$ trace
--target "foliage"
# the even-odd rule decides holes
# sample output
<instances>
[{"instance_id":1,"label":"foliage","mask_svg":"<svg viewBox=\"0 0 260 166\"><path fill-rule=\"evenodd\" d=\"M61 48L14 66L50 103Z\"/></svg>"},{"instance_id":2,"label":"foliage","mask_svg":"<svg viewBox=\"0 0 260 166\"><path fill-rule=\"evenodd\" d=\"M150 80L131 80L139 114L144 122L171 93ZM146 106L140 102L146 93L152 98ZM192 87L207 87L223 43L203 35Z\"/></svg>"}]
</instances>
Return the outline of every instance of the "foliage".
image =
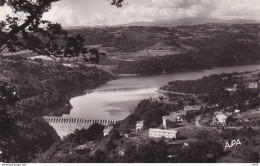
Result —
<instances>
[{"instance_id":1,"label":"foliage","mask_svg":"<svg viewBox=\"0 0 260 166\"><path fill-rule=\"evenodd\" d=\"M222 138L227 139L232 139L236 138L237 134L238 136L238 131L234 129L226 129L224 130L223 130L221 134Z\"/></svg>"},{"instance_id":2,"label":"foliage","mask_svg":"<svg viewBox=\"0 0 260 166\"><path fill-rule=\"evenodd\" d=\"M221 144L216 142L206 141L201 141L199 142L190 144L190 146L187 150L179 151L177 153L177 157L171 160L171 162L190 163L211 163L216 162L216 159L224 155L223 148Z\"/></svg>"},{"instance_id":3,"label":"foliage","mask_svg":"<svg viewBox=\"0 0 260 166\"><path fill-rule=\"evenodd\" d=\"M138 148L136 157L137 155L138 157L134 159L135 160L130 162L148 163L159 163L166 162L167 160L167 147L165 143L166 142L157 142L150 140L139 148Z\"/></svg>"},{"instance_id":4,"label":"foliage","mask_svg":"<svg viewBox=\"0 0 260 166\"><path fill-rule=\"evenodd\" d=\"M136 123L139 119L135 114L131 114L129 115L124 119L118 122L119 123L115 125L116 127L120 126L120 130L121 130L126 133L130 130L128 129L134 129L136 124Z\"/></svg>"},{"instance_id":5,"label":"foliage","mask_svg":"<svg viewBox=\"0 0 260 166\"><path fill-rule=\"evenodd\" d=\"M1 141L0 144L0 148L2 152L3 158L2 156L3 161L8 162L29 162L33 158L34 158L36 153L46 150L52 143L58 139L58 137L55 132L42 118L31 117L25 116L27 115L20 112L13 112L16 102L20 98L15 87L11 86L6 82L1 81L0 86L0 101L1 105L0 112L0 137ZM27 146L29 145L35 145L33 146Z\"/></svg>"},{"instance_id":6,"label":"foliage","mask_svg":"<svg viewBox=\"0 0 260 166\"><path fill-rule=\"evenodd\" d=\"M120 133L117 129L113 128L114 129L110 129L112 130L110 131L108 136L110 141L111 139L112 141L120 138L121 138Z\"/></svg>"},{"instance_id":7,"label":"foliage","mask_svg":"<svg viewBox=\"0 0 260 166\"><path fill-rule=\"evenodd\" d=\"M137 117L139 117L139 119L144 120L144 127L147 128L155 127L159 127L159 126L162 122L162 117L168 114L168 110L164 108L160 102L146 99L147 100L142 100L137 106L133 114Z\"/></svg>"},{"instance_id":8,"label":"foliage","mask_svg":"<svg viewBox=\"0 0 260 166\"><path fill-rule=\"evenodd\" d=\"M169 113L177 110L178 108L176 105L172 104L163 104L160 102L150 99L145 99L140 101L133 112L127 117L123 120L116 124L115 127L120 131L127 132L125 133L129 132L129 129L135 129L136 122L139 120L143 120L144 122L144 128L146 128L159 127L162 122L162 117L169 114Z\"/></svg>"},{"instance_id":9,"label":"foliage","mask_svg":"<svg viewBox=\"0 0 260 166\"><path fill-rule=\"evenodd\" d=\"M0 21L0 52L7 48L11 51L15 51L18 49L26 50L27 49L31 50L41 55L45 55L51 57L75 57L82 56L86 60L85 54L89 52L83 45L85 40L82 36L78 35L73 36L68 34L68 32L62 29L61 25L57 23L54 24L47 20L43 20L42 17L44 13L48 12L51 8L51 4L60 0L39 0L35 1L29 0L18 0L14 1L6 0L0 0L0 8L7 9L11 9L11 15L7 14L5 18ZM115 5L121 8L123 0L112 0L110 5ZM98 58L93 60L98 62Z\"/></svg>"},{"instance_id":10,"label":"foliage","mask_svg":"<svg viewBox=\"0 0 260 166\"><path fill-rule=\"evenodd\" d=\"M241 79L234 77L234 76L239 73L235 73L227 74L223 73L218 75L216 74L208 76L204 76L203 78L195 80L190 80L180 81L182 80L172 81L168 82L168 85L166 86L161 87L160 89L168 91L171 91L185 93L199 94L206 93L215 92L215 91L223 89L223 88L233 86L234 84L241 83Z\"/></svg>"},{"instance_id":11,"label":"foliage","mask_svg":"<svg viewBox=\"0 0 260 166\"><path fill-rule=\"evenodd\" d=\"M70 142L76 144L82 144L90 141L99 140L103 138L103 134L104 126L97 123L93 123L88 129L83 129L79 130L77 128L74 133L68 135L64 140L66 142Z\"/></svg>"},{"instance_id":12,"label":"foliage","mask_svg":"<svg viewBox=\"0 0 260 166\"><path fill-rule=\"evenodd\" d=\"M0 59L0 71L8 71L0 75L9 78L8 82L1 82L0 87L0 108L0 124L1 140L0 147L3 152L3 159L7 162L29 162L33 160L37 153L45 151L56 141L60 139L53 128L41 118L44 115L61 115L65 111L70 109L68 101L69 97L68 90L65 91L61 89L72 87L76 85L85 85L87 86L94 85L93 83L101 82L105 80L108 80L112 77L107 73L94 68L89 68L82 66L78 68L70 68L57 64L53 65L49 64L36 63L24 58L16 58L20 56L3 57ZM16 99L22 99L19 103L15 104Z\"/></svg>"},{"instance_id":13,"label":"foliage","mask_svg":"<svg viewBox=\"0 0 260 166\"><path fill-rule=\"evenodd\" d=\"M121 62L118 66L114 71L116 73L139 74L158 73L162 73L163 71L172 72L178 71L181 69L193 69L197 68L201 66L193 57L192 55L186 54L181 54L179 55L169 55L161 57L150 57L145 59L127 62Z\"/></svg>"}]
</instances>

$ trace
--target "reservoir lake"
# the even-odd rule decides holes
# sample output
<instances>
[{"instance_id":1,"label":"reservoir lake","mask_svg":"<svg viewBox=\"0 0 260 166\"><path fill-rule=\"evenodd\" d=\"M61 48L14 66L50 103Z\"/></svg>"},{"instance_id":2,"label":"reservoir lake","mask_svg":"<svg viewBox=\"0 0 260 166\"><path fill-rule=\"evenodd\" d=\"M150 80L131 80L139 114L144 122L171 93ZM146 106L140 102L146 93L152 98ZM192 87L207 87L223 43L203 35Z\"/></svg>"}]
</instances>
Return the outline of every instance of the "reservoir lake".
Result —
<instances>
[{"instance_id":1,"label":"reservoir lake","mask_svg":"<svg viewBox=\"0 0 260 166\"><path fill-rule=\"evenodd\" d=\"M246 65L226 67L217 67L210 69L201 70L195 71L187 71L164 74L156 75L141 76L131 77L120 77L116 80L112 80L101 86L95 89L91 90L86 90L84 95L74 97L69 101L73 107L71 111L69 116L74 117L100 118L121 120L128 116L138 103L143 99L147 99L150 97L157 97L161 94L155 91L160 87L167 84L169 81L180 80L188 80L199 79L204 76L208 76L214 74L240 72L260 70L260 64L253 64L251 65Z\"/></svg>"}]
</instances>

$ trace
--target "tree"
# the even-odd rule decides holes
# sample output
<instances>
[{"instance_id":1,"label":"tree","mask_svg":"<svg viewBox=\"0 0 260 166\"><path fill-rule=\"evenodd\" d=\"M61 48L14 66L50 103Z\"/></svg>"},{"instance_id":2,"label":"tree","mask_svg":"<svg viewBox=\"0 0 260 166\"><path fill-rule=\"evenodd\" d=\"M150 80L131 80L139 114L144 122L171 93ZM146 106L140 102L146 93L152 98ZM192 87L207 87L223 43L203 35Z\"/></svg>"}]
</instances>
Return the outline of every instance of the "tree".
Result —
<instances>
[{"instance_id":1,"label":"tree","mask_svg":"<svg viewBox=\"0 0 260 166\"><path fill-rule=\"evenodd\" d=\"M93 123L88 129L84 129L84 128L80 130L76 129L74 133L68 135L65 139L65 141L70 142L72 142L76 144L81 144L85 143L89 141L100 140L103 138L103 134L104 126L97 123Z\"/></svg>"},{"instance_id":2,"label":"tree","mask_svg":"<svg viewBox=\"0 0 260 166\"><path fill-rule=\"evenodd\" d=\"M183 108L183 104L184 104L183 100L178 100L178 104L177 105L179 109L182 109Z\"/></svg>"},{"instance_id":3,"label":"tree","mask_svg":"<svg viewBox=\"0 0 260 166\"><path fill-rule=\"evenodd\" d=\"M200 131L197 135L196 138L198 138L198 140L205 141L208 139L209 133L208 131L204 130Z\"/></svg>"},{"instance_id":4,"label":"tree","mask_svg":"<svg viewBox=\"0 0 260 166\"><path fill-rule=\"evenodd\" d=\"M11 153L10 143L14 143L14 134L13 136L15 125L14 121L12 118L14 117L11 116L8 108L14 106L16 102L19 98L19 96L17 95L15 87L14 87L10 85L6 82L4 81L0 81L0 141L0 150L4 152L2 158L4 160L11 158L11 155L8 153Z\"/></svg>"},{"instance_id":5,"label":"tree","mask_svg":"<svg viewBox=\"0 0 260 166\"><path fill-rule=\"evenodd\" d=\"M110 131L108 137L109 135L109 140L113 140L111 141L121 138L120 136L120 132L116 129L112 128L114 129L110 129L112 130Z\"/></svg>"},{"instance_id":6,"label":"tree","mask_svg":"<svg viewBox=\"0 0 260 166\"><path fill-rule=\"evenodd\" d=\"M194 98L193 98L189 101L189 105L195 105L196 103Z\"/></svg>"},{"instance_id":7,"label":"tree","mask_svg":"<svg viewBox=\"0 0 260 166\"><path fill-rule=\"evenodd\" d=\"M68 35L67 31L63 30L60 24L54 24L47 20L43 20L42 17L44 13L48 12L51 8L51 4L60 0L0 0L0 8L7 8L12 10L11 15L7 14L5 19L0 21L0 52L7 48L11 51L14 51L19 48L24 50L28 49L33 51L42 55L58 57L73 57L83 55L89 51L83 46L84 39L80 35L72 36ZM121 8L123 0L110 0L111 4ZM61 40L67 44L62 44Z\"/></svg>"},{"instance_id":8,"label":"tree","mask_svg":"<svg viewBox=\"0 0 260 166\"><path fill-rule=\"evenodd\" d=\"M19 99L19 97L16 92L14 87L10 86L7 82L1 81L0 82L0 137L8 135L8 133L12 127L11 123L12 123L11 117L9 112L7 110L9 106L11 106L15 105L16 101L20 100Z\"/></svg>"}]
</instances>

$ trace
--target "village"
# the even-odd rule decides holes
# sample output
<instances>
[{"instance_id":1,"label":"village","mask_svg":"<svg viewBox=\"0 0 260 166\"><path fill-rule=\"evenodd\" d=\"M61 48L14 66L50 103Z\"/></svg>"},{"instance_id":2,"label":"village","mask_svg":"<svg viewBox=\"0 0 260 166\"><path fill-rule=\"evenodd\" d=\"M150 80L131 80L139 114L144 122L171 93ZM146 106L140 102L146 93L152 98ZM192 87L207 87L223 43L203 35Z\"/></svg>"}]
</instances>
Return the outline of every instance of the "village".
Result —
<instances>
[{"instance_id":1,"label":"village","mask_svg":"<svg viewBox=\"0 0 260 166\"><path fill-rule=\"evenodd\" d=\"M249 128L258 129L258 125L260 120L260 107L258 106L250 110L242 111L236 107L232 106L220 109L218 104L211 105L207 105L207 103L196 103L193 105L186 105L180 110L171 113L162 117L162 124L157 128L144 128L144 120L137 121L134 129L132 129L130 133L126 133L120 132L120 135L123 137L131 138L135 140L142 139L151 139L157 141L164 139L167 143L172 144L183 144L184 147L188 147L190 143L198 141L194 137L198 137L198 134L203 133L203 131L210 131L208 132L216 131L219 135L225 130L237 130L245 128ZM260 81L253 82L243 83L243 88L251 90L258 93L258 98L260 94L259 91L260 85ZM225 91L232 93L236 92L240 87L236 84L234 84L233 87L226 87ZM237 144L233 144L234 140L232 140L232 146L222 141L223 147L227 148L228 147L230 148L235 145L241 144L242 143L238 140ZM104 129L104 136L107 136L113 127L109 126ZM166 98L159 96L157 100L162 103ZM250 103L246 100L245 103L247 105ZM230 139L225 141L231 141Z\"/></svg>"}]
</instances>

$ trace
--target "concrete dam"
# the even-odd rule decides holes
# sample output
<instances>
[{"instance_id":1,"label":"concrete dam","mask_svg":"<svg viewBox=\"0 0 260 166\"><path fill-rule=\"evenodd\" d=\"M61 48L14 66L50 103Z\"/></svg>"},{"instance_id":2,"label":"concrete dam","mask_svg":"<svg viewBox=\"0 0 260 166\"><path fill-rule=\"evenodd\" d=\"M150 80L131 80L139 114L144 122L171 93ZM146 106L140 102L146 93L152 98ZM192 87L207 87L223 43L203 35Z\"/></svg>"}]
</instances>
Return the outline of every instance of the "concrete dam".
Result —
<instances>
[{"instance_id":1,"label":"concrete dam","mask_svg":"<svg viewBox=\"0 0 260 166\"><path fill-rule=\"evenodd\" d=\"M43 116L44 120L50 124L56 131L60 138L63 138L69 134L74 132L77 128L79 130L83 128L87 129L89 126L95 123L101 124L105 126L109 126L114 124L120 120L104 119L86 118L68 117L61 117L47 116Z\"/></svg>"}]
</instances>

